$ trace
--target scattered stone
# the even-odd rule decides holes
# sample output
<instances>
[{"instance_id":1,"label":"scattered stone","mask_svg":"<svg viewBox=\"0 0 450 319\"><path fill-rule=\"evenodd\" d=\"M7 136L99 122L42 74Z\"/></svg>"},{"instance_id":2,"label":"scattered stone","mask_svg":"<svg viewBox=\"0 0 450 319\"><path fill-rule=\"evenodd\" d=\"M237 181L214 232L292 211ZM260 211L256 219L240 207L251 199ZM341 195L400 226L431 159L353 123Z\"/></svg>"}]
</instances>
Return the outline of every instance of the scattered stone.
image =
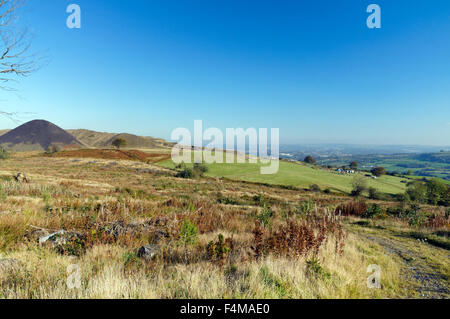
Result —
<instances>
[{"instance_id":1,"label":"scattered stone","mask_svg":"<svg viewBox=\"0 0 450 319\"><path fill-rule=\"evenodd\" d=\"M146 260L150 260L157 254L159 250L159 246L155 245L144 245L146 246L142 246L138 251L137 255L138 257Z\"/></svg>"},{"instance_id":2,"label":"scattered stone","mask_svg":"<svg viewBox=\"0 0 450 319\"><path fill-rule=\"evenodd\" d=\"M30 180L25 173L23 173L19 172L18 174L14 176L14 178L17 182L24 183L29 183L30 181Z\"/></svg>"},{"instance_id":3,"label":"scattered stone","mask_svg":"<svg viewBox=\"0 0 450 319\"><path fill-rule=\"evenodd\" d=\"M42 229L36 229L32 231L27 233L25 236L27 238L32 241L34 241L39 242L40 238L50 235L50 233L48 230Z\"/></svg>"},{"instance_id":4,"label":"scattered stone","mask_svg":"<svg viewBox=\"0 0 450 319\"><path fill-rule=\"evenodd\" d=\"M55 232L51 232L45 229L37 229L32 231L25 235L28 239L33 240L37 242L41 245L54 249L61 254L66 255L71 255L78 256L84 253L85 249L86 236L80 233L62 230Z\"/></svg>"},{"instance_id":5,"label":"scattered stone","mask_svg":"<svg viewBox=\"0 0 450 319\"><path fill-rule=\"evenodd\" d=\"M59 231L40 238L39 239L39 244L42 244L46 242L51 239L55 242L62 243L63 240L65 240L63 236L57 236L60 235L64 235L65 233L64 229Z\"/></svg>"}]
</instances>

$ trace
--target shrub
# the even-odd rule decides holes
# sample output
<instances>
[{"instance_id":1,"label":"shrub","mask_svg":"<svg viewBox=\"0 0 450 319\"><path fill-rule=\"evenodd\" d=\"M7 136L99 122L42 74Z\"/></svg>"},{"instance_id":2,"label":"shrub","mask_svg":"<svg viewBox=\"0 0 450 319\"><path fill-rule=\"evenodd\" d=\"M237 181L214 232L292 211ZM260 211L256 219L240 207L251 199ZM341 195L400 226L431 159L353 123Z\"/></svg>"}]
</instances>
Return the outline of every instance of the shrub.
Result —
<instances>
[{"instance_id":1,"label":"shrub","mask_svg":"<svg viewBox=\"0 0 450 319\"><path fill-rule=\"evenodd\" d=\"M0 147L0 160L4 160L9 158L10 157L8 152L1 146Z\"/></svg>"},{"instance_id":2,"label":"shrub","mask_svg":"<svg viewBox=\"0 0 450 319\"><path fill-rule=\"evenodd\" d=\"M223 235L219 233L218 237L218 241L216 242L210 241L206 248L208 257L211 261L214 261L222 265L229 253L232 251L233 247L233 241L230 237L225 240Z\"/></svg>"},{"instance_id":3,"label":"shrub","mask_svg":"<svg viewBox=\"0 0 450 319\"><path fill-rule=\"evenodd\" d=\"M182 178L190 179L194 177L194 173L192 169L186 167L175 176Z\"/></svg>"},{"instance_id":4,"label":"shrub","mask_svg":"<svg viewBox=\"0 0 450 319\"><path fill-rule=\"evenodd\" d=\"M394 217L402 217L404 213L404 207L405 206L401 205L396 207L391 207L387 208L386 213Z\"/></svg>"},{"instance_id":5,"label":"shrub","mask_svg":"<svg viewBox=\"0 0 450 319\"><path fill-rule=\"evenodd\" d=\"M241 202L233 198L224 196L221 192L220 194L219 192L217 202L221 204L230 205L241 205Z\"/></svg>"},{"instance_id":6,"label":"shrub","mask_svg":"<svg viewBox=\"0 0 450 319\"><path fill-rule=\"evenodd\" d=\"M363 216L366 218L385 218L387 217L386 212L382 207L377 204L373 204L375 205L370 205L366 211Z\"/></svg>"},{"instance_id":7,"label":"shrub","mask_svg":"<svg viewBox=\"0 0 450 319\"><path fill-rule=\"evenodd\" d=\"M431 205L435 205L450 206L450 187L441 181L437 179L432 179L434 180L416 181L408 183L408 187L405 194L411 201L419 203L427 203Z\"/></svg>"},{"instance_id":8,"label":"shrub","mask_svg":"<svg viewBox=\"0 0 450 319\"><path fill-rule=\"evenodd\" d=\"M410 226L412 226L419 227L425 224L427 220L427 214L417 209L413 209L408 212L408 218L409 216L408 222Z\"/></svg>"},{"instance_id":9,"label":"shrub","mask_svg":"<svg viewBox=\"0 0 450 319\"><path fill-rule=\"evenodd\" d=\"M252 248L256 256L260 257L267 253L271 252L275 254L290 257L297 257L311 255L316 256L322 245L326 243L331 234L336 238L336 253L342 254L344 245L345 233L339 219L327 213L324 215L314 215L300 221L291 219L284 224L280 225L276 231L272 231L266 236L263 228L257 225L253 232L254 236L254 240Z\"/></svg>"},{"instance_id":10,"label":"shrub","mask_svg":"<svg viewBox=\"0 0 450 319\"><path fill-rule=\"evenodd\" d=\"M409 183L407 187L406 193L405 193L411 201L420 203L426 201L426 191L427 193L426 187L424 183L420 181L415 181L410 183Z\"/></svg>"},{"instance_id":11,"label":"shrub","mask_svg":"<svg viewBox=\"0 0 450 319\"><path fill-rule=\"evenodd\" d=\"M349 166L351 169L356 170L358 166L358 163L356 161L352 161Z\"/></svg>"},{"instance_id":12,"label":"shrub","mask_svg":"<svg viewBox=\"0 0 450 319\"><path fill-rule=\"evenodd\" d=\"M306 262L307 268L307 273L316 277L323 279L330 279L331 277L331 273L330 273L323 268L320 264L319 260L314 257L312 258Z\"/></svg>"},{"instance_id":13,"label":"shrub","mask_svg":"<svg viewBox=\"0 0 450 319\"><path fill-rule=\"evenodd\" d=\"M372 169L371 172L373 175L379 177L383 175L386 175L386 171L385 168L381 167L376 167Z\"/></svg>"},{"instance_id":14,"label":"shrub","mask_svg":"<svg viewBox=\"0 0 450 319\"><path fill-rule=\"evenodd\" d=\"M112 145L118 149L121 149L119 148L123 147L127 146L127 141L125 139L121 138L119 138L115 139L112 143Z\"/></svg>"},{"instance_id":15,"label":"shrub","mask_svg":"<svg viewBox=\"0 0 450 319\"><path fill-rule=\"evenodd\" d=\"M190 179L191 178L196 178L203 177L206 172L208 172L208 168L206 165L202 164L195 163L192 168L187 167L183 162L175 167L182 170L176 175L178 177Z\"/></svg>"},{"instance_id":16,"label":"shrub","mask_svg":"<svg viewBox=\"0 0 450 319\"><path fill-rule=\"evenodd\" d=\"M427 194L427 198L428 204L435 205L439 205L448 206L450 203L450 196L449 198L450 191L450 187L445 184L441 181L437 179L432 179L432 180L426 182Z\"/></svg>"},{"instance_id":17,"label":"shrub","mask_svg":"<svg viewBox=\"0 0 450 319\"><path fill-rule=\"evenodd\" d=\"M307 215L311 215L309 214L313 213L316 208L316 205L314 201L310 198L309 197L308 201L302 202L300 206L297 211L297 214L302 215L302 214Z\"/></svg>"},{"instance_id":18,"label":"shrub","mask_svg":"<svg viewBox=\"0 0 450 319\"><path fill-rule=\"evenodd\" d=\"M363 177L358 175L353 178L352 185L353 188L351 192L351 195L356 197L362 195L362 194L367 188L367 180Z\"/></svg>"},{"instance_id":19,"label":"shrub","mask_svg":"<svg viewBox=\"0 0 450 319\"><path fill-rule=\"evenodd\" d=\"M316 184L313 184L309 186L309 190L313 192L321 192L321 188Z\"/></svg>"},{"instance_id":20,"label":"shrub","mask_svg":"<svg viewBox=\"0 0 450 319\"><path fill-rule=\"evenodd\" d=\"M311 164L315 164L316 162L316 160L311 156L306 156L304 160L305 163Z\"/></svg>"},{"instance_id":21,"label":"shrub","mask_svg":"<svg viewBox=\"0 0 450 319\"><path fill-rule=\"evenodd\" d=\"M336 215L340 214L343 216L354 216L361 217L366 213L367 209L368 208L366 203L359 201L353 201L343 204L339 205L335 210Z\"/></svg>"},{"instance_id":22,"label":"shrub","mask_svg":"<svg viewBox=\"0 0 450 319\"><path fill-rule=\"evenodd\" d=\"M198 241L198 233L196 225L192 224L190 220L186 219L183 223L180 230L180 242L185 245L195 245Z\"/></svg>"},{"instance_id":23,"label":"shrub","mask_svg":"<svg viewBox=\"0 0 450 319\"><path fill-rule=\"evenodd\" d=\"M195 163L193 167L193 170L194 176L199 177L205 176L203 175L208 172L208 167L204 164Z\"/></svg>"},{"instance_id":24,"label":"shrub","mask_svg":"<svg viewBox=\"0 0 450 319\"><path fill-rule=\"evenodd\" d=\"M271 228L272 224L272 220L274 216L274 213L270 208L264 207L262 211L256 217L261 226L267 229L267 228Z\"/></svg>"},{"instance_id":25,"label":"shrub","mask_svg":"<svg viewBox=\"0 0 450 319\"><path fill-rule=\"evenodd\" d=\"M56 144L52 144L48 147L47 152L47 154L54 154L60 152L62 149L61 145Z\"/></svg>"},{"instance_id":26,"label":"shrub","mask_svg":"<svg viewBox=\"0 0 450 319\"><path fill-rule=\"evenodd\" d=\"M369 187L368 192L369 199L377 200L381 200L382 198L382 194L379 193L377 189L373 187Z\"/></svg>"}]
</instances>

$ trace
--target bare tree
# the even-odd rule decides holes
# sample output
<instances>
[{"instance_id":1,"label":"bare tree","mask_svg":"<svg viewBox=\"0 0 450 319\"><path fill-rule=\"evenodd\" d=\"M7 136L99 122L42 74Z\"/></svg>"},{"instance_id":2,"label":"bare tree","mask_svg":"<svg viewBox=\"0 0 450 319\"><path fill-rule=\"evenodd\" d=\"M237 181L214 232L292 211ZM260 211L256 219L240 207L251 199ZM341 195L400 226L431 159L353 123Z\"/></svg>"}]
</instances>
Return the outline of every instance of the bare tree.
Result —
<instances>
[{"instance_id":1,"label":"bare tree","mask_svg":"<svg viewBox=\"0 0 450 319\"><path fill-rule=\"evenodd\" d=\"M36 70L35 56L28 53L31 43L31 37L27 29L22 29L17 25L19 18L19 11L25 3L25 0L0 0L0 84L0 89L7 90L13 90L6 83L17 81L16 77L27 76Z\"/></svg>"},{"instance_id":2,"label":"bare tree","mask_svg":"<svg viewBox=\"0 0 450 319\"><path fill-rule=\"evenodd\" d=\"M36 56L28 53L32 40L28 29L19 27L18 22L20 18L19 12L27 0L0 0L0 90L14 91L14 88L10 86L10 83L17 82L17 78L27 76L37 69L37 61ZM17 113L5 112L0 110L0 114L14 120L16 117Z\"/></svg>"}]
</instances>

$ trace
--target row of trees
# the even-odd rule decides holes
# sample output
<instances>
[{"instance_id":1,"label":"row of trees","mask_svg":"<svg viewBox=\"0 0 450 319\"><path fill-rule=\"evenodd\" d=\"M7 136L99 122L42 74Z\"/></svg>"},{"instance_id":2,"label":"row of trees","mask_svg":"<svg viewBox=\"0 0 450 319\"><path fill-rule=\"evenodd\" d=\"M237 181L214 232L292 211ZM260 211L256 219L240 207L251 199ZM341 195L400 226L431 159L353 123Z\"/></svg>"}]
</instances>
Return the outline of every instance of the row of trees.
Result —
<instances>
[{"instance_id":1,"label":"row of trees","mask_svg":"<svg viewBox=\"0 0 450 319\"><path fill-rule=\"evenodd\" d=\"M430 180L415 181L408 183L407 189L405 193L405 198L404 199L419 203L434 205L450 206L450 187L443 182L437 179Z\"/></svg>"},{"instance_id":2,"label":"row of trees","mask_svg":"<svg viewBox=\"0 0 450 319\"><path fill-rule=\"evenodd\" d=\"M423 204L446 206L450 206L450 187L440 180L436 179L430 180L419 180L408 183L406 192L398 196L398 200ZM352 187L351 196L360 196L366 193L370 199L383 199L387 196L379 192L374 187L368 187L367 179L362 176L355 176L352 183Z\"/></svg>"}]
</instances>

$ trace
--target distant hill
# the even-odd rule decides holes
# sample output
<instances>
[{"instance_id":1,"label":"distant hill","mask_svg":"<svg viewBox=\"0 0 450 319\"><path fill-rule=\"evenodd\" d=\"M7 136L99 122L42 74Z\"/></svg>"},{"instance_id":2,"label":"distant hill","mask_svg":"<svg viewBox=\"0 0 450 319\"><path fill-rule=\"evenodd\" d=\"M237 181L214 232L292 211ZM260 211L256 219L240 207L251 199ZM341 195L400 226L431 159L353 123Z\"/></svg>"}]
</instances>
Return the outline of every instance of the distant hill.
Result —
<instances>
[{"instance_id":1,"label":"distant hill","mask_svg":"<svg viewBox=\"0 0 450 319\"><path fill-rule=\"evenodd\" d=\"M116 133L97 132L95 131L83 129L77 129L75 130L67 130L67 132L74 136L76 138L81 142L87 146L90 147L99 147L97 148L105 147L110 139L117 135Z\"/></svg>"},{"instance_id":2,"label":"distant hill","mask_svg":"<svg viewBox=\"0 0 450 319\"><path fill-rule=\"evenodd\" d=\"M95 148L107 148L112 147L112 142L116 139L121 138L127 140L127 148L144 149L153 149L168 148L173 146L173 144L164 140L151 137L144 137L125 133L119 134L92 131L90 130L79 129L75 130L66 130L84 144L87 146Z\"/></svg>"},{"instance_id":3,"label":"distant hill","mask_svg":"<svg viewBox=\"0 0 450 319\"><path fill-rule=\"evenodd\" d=\"M33 120L22 125L0 136L0 144L8 150L15 151L38 151L47 150L52 145L58 145L65 148L85 146L73 136L61 128L50 122L43 120Z\"/></svg>"}]
</instances>

